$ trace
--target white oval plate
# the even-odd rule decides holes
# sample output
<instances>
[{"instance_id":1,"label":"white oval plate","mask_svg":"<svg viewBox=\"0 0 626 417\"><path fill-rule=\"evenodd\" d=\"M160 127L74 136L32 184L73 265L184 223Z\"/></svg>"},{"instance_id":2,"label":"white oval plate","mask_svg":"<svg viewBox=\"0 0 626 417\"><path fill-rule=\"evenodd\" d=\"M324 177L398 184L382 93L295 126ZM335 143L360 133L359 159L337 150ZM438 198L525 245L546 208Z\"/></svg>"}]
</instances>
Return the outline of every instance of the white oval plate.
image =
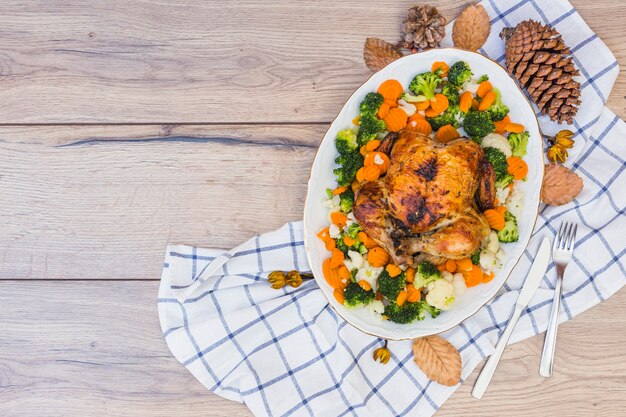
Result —
<instances>
[{"instance_id":1,"label":"white oval plate","mask_svg":"<svg viewBox=\"0 0 626 417\"><path fill-rule=\"evenodd\" d=\"M538 214L539 199L544 170L542 141L536 116L532 107L515 82L501 66L480 54L452 48L441 48L407 56L393 62L375 74L353 93L327 131L321 143L313 163L305 205L304 218L305 246L311 268L319 286L335 311L350 324L366 333L391 340L412 339L436 334L452 328L474 314L496 295L497 291L501 288L527 245ZM375 92L380 84L387 79L397 79L407 89L410 82L416 74L430 70L433 61L443 61L450 65L459 60L465 60L470 66L476 78L486 73L494 86L500 89L504 103L509 106L511 120L524 125L530 134L527 154L525 160L529 167L528 180L520 185L524 193L523 216L518 220L519 242L503 245L507 255L501 268L491 282L470 288L462 295L458 297L452 309L443 312L435 319L429 318L409 324L399 324L378 319L361 308L349 309L338 303L333 296L333 290L325 281L322 271L322 261L330 255L316 234L329 224L327 210L322 204L327 188L336 188L336 182L332 171L336 166L334 160L337 155L334 140L338 132L352 125L352 120L359 114L359 104L368 92Z\"/></svg>"}]
</instances>

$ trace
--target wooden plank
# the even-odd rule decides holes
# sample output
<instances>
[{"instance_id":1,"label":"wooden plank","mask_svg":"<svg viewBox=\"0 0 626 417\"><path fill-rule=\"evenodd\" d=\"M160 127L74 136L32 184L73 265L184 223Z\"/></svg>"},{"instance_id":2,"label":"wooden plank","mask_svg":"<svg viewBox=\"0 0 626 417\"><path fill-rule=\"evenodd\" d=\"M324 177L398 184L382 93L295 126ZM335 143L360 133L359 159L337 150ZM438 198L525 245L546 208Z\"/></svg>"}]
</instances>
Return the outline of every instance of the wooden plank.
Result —
<instances>
[{"instance_id":1,"label":"wooden plank","mask_svg":"<svg viewBox=\"0 0 626 417\"><path fill-rule=\"evenodd\" d=\"M217 416L250 415L243 405L227 401L207 392L170 354L160 333L155 305L158 282L48 282L0 281L0 293L2 340L0 344L0 415L18 417L50 415L59 416L112 415L118 416L207 415ZM547 380L537 374L542 340L541 335L507 348L487 395L479 402L470 397L470 391L477 372L446 402L438 416L492 416L583 415L622 416L626 405L623 386L626 379L626 338L623 309L626 299L626 292L622 291L609 300L560 327L555 375Z\"/></svg>"},{"instance_id":2,"label":"wooden plank","mask_svg":"<svg viewBox=\"0 0 626 417\"><path fill-rule=\"evenodd\" d=\"M317 2L285 0L268 2L240 1L226 5L222 2L149 0L137 2L123 0L68 2L59 0L31 1L6 0L0 3L0 34L3 50L0 66L0 123L123 123L330 122L349 96L370 74L362 62L362 46L366 36L377 36L394 42L399 36L399 25L405 14L406 3L389 0L375 2L322 0ZM574 1L582 15L611 48L623 66L626 56L623 2L619 0ZM609 104L623 117L626 78L621 76ZM454 0L437 1L437 7L450 20L469 2Z\"/></svg>"},{"instance_id":3,"label":"wooden plank","mask_svg":"<svg viewBox=\"0 0 626 417\"><path fill-rule=\"evenodd\" d=\"M318 125L277 126L126 126L0 127L0 216L3 220L0 229L0 278L76 279L158 279L160 274L166 242L195 244L205 247L232 247L256 234L271 230L288 221L301 219L310 167L318 144L327 127Z\"/></svg>"}]
</instances>

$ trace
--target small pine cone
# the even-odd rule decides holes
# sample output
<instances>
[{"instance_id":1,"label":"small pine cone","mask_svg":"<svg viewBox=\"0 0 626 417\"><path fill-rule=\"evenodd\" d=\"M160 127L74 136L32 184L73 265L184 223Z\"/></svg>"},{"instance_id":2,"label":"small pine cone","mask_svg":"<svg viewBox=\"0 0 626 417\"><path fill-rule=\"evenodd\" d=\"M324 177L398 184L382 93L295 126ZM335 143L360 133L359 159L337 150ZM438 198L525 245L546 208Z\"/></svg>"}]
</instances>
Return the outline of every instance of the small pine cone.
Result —
<instances>
[{"instance_id":1,"label":"small pine cone","mask_svg":"<svg viewBox=\"0 0 626 417\"><path fill-rule=\"evenodd\" d=\"M551 120L561 123L566 122L571 124L580 104L580 83L572 78L580 74L574 65L570 50L565 44L560 34L553 28L531 20L520 22L515 28L504 28L499 36L505 40L505 56L507 69L511 75L515 77L537 105L542 114L547 114Z\"/></svg>"},{"instance_id":2,"label":"small pine cone","mask_svg":"<svg viewBox=\"0 0 626 417\"><path fill-rule=\"evenodd\" d=\"M435 7L428 5L418 5L410 8L407 17L403 22L400 44L403 48L409 49L413 52L429 49L437 47L445 35L445 29L446 19L440 15Z\"/></svg>"},{"instance_id":3,"label":"small pine cone","mask_svg":"<svg viewBox=\"0 0 626 417\"><path fill-rule=\"evenodd\" d=\"M295 288L299 287L302 283L303 280L301 275L298 271L294 270L288 272L285 279L285 284L291 286Z\"/></svg>"}]
</instances>

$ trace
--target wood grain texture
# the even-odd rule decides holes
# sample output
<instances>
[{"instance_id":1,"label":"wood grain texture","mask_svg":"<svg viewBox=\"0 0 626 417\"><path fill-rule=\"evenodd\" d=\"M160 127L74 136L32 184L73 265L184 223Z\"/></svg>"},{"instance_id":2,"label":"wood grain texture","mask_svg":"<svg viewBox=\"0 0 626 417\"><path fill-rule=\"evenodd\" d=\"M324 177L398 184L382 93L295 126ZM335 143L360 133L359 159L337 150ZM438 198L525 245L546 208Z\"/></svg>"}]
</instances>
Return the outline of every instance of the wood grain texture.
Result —
<instances>
[{"instance_id":1,"label":"wood grain texture","mask_svg":"<svg viewBox=\"0 0 626 417\"><path fill-rule=\"evenodd\" d=\"M240 1L226 5L222 2L162 0L129 1L123 0L70 2L58 0L6 0L0 3L0 36L2 40L0 59L0 123L123 123L330 122L349 96L370 74L362 61L362 46L366 35L393 41L397 39L406 4L390 0L372 2L323 0L314 2L286 0L268 2ZM574 0L575 4L589 24L613 51L622 65L626 62L626 31L623 24L623 0ZM608 104L620 115L625 116L626 79L621 76ZM450 20L456 17L466 1L437 1L437 7Z\"/></svg>"},{"instance_id":2,"label":"wood grain texture","mask_svg":"<svg viewBox=\"0 0 626 417\"><path fill-rule=\"evenodd\" d=\"M16 417L105 415L110 416L189 416L206 415L217 416L250 415L245 406L222 399L208 392L170 354L161 335L155 305L158 282L42 282L0 281L0 293L2 340L0 344L0 415ZM626 291L621 291L609 300L560 327L554 376L548 380L537 375L543 336L538 336L509 347L505 352L493 382L483 400L477 402L469 395L477 372L445 403L438 416L545 416L549 415L622 417L626 404L623 387L626 380L626 334L623 330L623 306L626 301Z\"/></svg>"},{"instance_id":3,"label":"wood grain texture","mask_svg":"<svg viewBox=\"0 0 626 417\"><path fill-rule=\"evenodd\" d=\"M166 242L194 244L205 247L233 247L254 235L274 229L287 221L301 219L310 165L326 126L156 126L63 127L0 127L0 218L4 219L0 232L0 278L79 279L159 279Z\"/></svg>"}]
</instances>

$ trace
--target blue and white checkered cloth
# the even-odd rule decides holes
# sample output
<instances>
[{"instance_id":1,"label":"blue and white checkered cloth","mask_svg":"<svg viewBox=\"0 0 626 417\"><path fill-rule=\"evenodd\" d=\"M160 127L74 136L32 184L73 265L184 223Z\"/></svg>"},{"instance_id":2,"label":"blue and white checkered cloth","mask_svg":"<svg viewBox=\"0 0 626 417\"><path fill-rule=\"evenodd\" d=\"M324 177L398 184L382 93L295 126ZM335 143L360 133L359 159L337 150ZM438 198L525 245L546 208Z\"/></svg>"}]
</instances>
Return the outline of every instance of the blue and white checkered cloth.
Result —
<instances>
[{"instance_id":1,"label":"blue and white checkered cloth","mask_svg":"<svg viewBox=\"0 0 626 417\"><path fill-rule=\"evenodd\" d=\"M302 222L297 222L257 237L230 251L181 246L168 246L158 300L158 310L165 339L174 356L209 390L228 399L245 403L256 416L431 416L457 388L441 386L427 379L412 361L411 343L389 342L392 358L386 366L372 360L372 351L384 341L362 333L349 325L335 314L313 280L305 281L300 288L271 289L267 282L268 272L275 270L309 270L303 245ZM566 0L550 1L548 7L540 7L539 1L488 0L482 2L492 19L492 33L482 52L500 62L504 59L502 42L497 36L502 28L530 18L555 26L571 47L581 76L583 102L573 127L577 135L571 166L584 180L585 188L574 202L560 207L542 207L529 248L496 299L471 318L443 335L460 351L463 362L462 380L466 379L478 363L493 352L499 334L506 325L524 278L542 236L552 236L562 219L579 223L578 241L565 285L560 321L568 320L612 295L626 283L624 264L626 219L624 215L626 204L625 146L626 124L604 106L619 69L614 57ZM546 330L554 287L555 272L552 266L512 335L513 343ZM559 128L542 116L541 123L545 132L554 132Z\"/></svg>"}]
</instances>

